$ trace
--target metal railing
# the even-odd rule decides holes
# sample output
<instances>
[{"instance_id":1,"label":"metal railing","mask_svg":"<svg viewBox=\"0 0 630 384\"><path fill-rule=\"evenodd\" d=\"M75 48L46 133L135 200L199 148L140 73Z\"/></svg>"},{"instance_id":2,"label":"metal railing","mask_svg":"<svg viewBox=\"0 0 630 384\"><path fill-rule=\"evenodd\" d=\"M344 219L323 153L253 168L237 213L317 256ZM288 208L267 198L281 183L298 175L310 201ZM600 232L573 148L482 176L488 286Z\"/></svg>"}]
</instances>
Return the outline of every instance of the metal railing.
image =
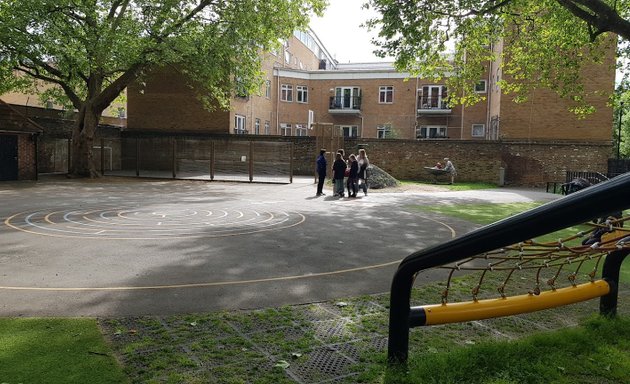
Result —
<instances>
[{"instance_id":1,"label":"metal railing","mask_svg":"<svg viewBox=\"0 0 630 384\"><path fill-rule=\"evenodd\" d=\"M329 110L361 110L361 96L330 96Z\"/></svg>"},{"instance_id":2,"label":"metal railing","mask_svg":"<svg viewBox=\"0 0 630 384\"><path fill-rule=\"evenodd\" d=\"M401 262L394 276L391 287L389 326L388 357L390 363L405 363L408 357L409 331L410 327L416 326L412 320L414 314L410 305L411 292L416 274L421 271L438 266L456 262L481 253L497 249L571 226L583 223L606 213L630 208L630 174L625 174L533 209L486 226L443 244L413 253ZM608 282L611 288L609 293L600 299L600 313L608 315L616 314L619 273L621 263L630 251L625 248L610 253L606 258L602 272L602 278Z\"/></svg>"}]
</instances>

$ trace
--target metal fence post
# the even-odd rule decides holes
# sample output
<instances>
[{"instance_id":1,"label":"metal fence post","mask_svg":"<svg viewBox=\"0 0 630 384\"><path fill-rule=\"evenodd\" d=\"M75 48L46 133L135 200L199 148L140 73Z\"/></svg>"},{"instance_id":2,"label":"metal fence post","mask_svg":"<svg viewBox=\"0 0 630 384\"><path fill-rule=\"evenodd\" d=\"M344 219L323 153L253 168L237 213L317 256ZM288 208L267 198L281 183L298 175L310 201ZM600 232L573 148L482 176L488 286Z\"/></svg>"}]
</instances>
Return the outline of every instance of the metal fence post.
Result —
<instances>
[{"instance_id":1,"label":"metal fence post","mask_svg":"<svg viewBox=\"0 0 630 384\"><path fill-rule=\"evenodd\" d=\"M176 176L176 153L177 147L176 149L177 143L176 138L174 137L172 137L172 176L175 180Z\"/></svg>"},{"instance_id":2,"label":"metal fence post","mask_svg":"<svg viewBox=\"0 0 630 384\"><path fill-rule=\"evenodd\" d=\"M101 138L100 143L100 151L101 169L101 175L104 176L105 174L104 169L105 171L104 162L105 158L104 151L104 138Z\"/></svg>"},{"instance_id":3,"label":"metal fence post","mask_svg":"<svg viewBox=\"0 0 630 384\"><path fill-rule=\"evenodd\" d=\"M249 181L252 182L253 182L253 173L254 169L253 156L253 142L251 141L249 141Z\"/></svg>"},{"instance_id":4,"label":"metal fence post","mask_svg":"<svg viewBox=\"0 0 630 384\"><path fill-rule=\"evenodd\" d=\"M136 137L136 177L139 177L140 173L139 168L140 170L140 146L139 137Z\"/></svg>"},{"instance_id":5,"label":"metal fence post","mask_svg":"<svg viewBox=\"0 0 630 384\"><path fill-rule=\"evenodd\" d=\"M289 166L289 182L292 183L293 181L293 168L294 164L293 160L294 154L294 143L292 142L290 142L290 147Z\"/></svg>"},{"instance_id":6,"label":"metal fence post","mask_svg":"<svg viewBox=\"0 0 630 384\"><path fill-rule=\"evenodd\" d=\"M211 149L210 168L210 180L212 181L214 180L215 168L215 142L213 141L211 141Z\"/></svg>"}]
</instances>

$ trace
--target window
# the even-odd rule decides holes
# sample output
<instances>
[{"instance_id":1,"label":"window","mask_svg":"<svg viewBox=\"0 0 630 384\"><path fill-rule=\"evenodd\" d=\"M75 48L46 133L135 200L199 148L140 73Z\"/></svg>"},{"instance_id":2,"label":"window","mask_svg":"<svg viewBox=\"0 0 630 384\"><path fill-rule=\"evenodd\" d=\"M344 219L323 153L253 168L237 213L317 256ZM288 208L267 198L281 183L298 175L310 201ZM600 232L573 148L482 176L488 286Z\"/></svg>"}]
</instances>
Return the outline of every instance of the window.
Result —
<instances>
[{"instance_id":1,"label":"window","mask_svg":"<svg viewBox=\"0 0 630 384\"><path fill-rule=\"evenodd\" d=\"M343 131L343 137L349 138L352 137L358 137L358 126L347 126L341 125L343 126L339 126Z\"/></svg>"},{"instance_id":2,"label":"window","mask_svg":"<svg viewBox=\"0 0 630 384\"><path fill-rule=\"evenodd\" d=\"M393 90L394 92L393 86L380 86L379 89L379 103L393 103Z\"/></svg>"},{"instance_id":3,"label":"window","mask_svg":"<svg viewBox=\"0 0 630 384\"><path fill-rule=\"evenodd\" d=\"M45 105L46 109L52 109L54 106L53 101L51 100L46 100Z\"/></svg>"},{"instance_id":4,"label":"window","mask_svg":"<svg viewBox=\"0 0 630 384\"><path fill-rule=\"evenodd\" d=\"M246 121L245 116L239 115L235 115L235 133L238 134L246 134L247 132L245 129L245 123Z\"/></svg>"},{"instance_id":5,"label":"window","mask_svg":"<svg viewBox=\"0 0 630 384\"><path fill-rule=\"evenodd\" d=\"M356 87L336 87L335 90L335 96L331 104L331 109L360 109L361 102L360 93L360 88Z\"/></svg>"},{"instance_id":6,"label":"window","mask_svg":"<svg viewBox=\"0 0 630 384\"><path fill-rule=\"evenodd\" d=\"M281 87L281 101L292 102L292 98L293 86L291 85L286 84L282 84Z\"/></svg>"},{"instance_id":7,"label":"window","mask_svg":"<svg viewBox=\"0 0 630 384\"><path fill-rule=\"evenodd\" d=\"M270 97L271 99L271 82L270 80L266 80L265 83L265 97L269 99Z\"/></svg>"},{"instance_id":8,"label":"window","mask_svg":"<svg viewBox=\"0 0 630 384\"><path fill-rule=\"evenodd\" d=\"M281 130L280 134L283 136L291 136L291 124L281 123L280 126L280 130Z\"/></svg>"},{"instance_id":9,"label":"window","mask_svg":"<svg viewBox=\"0 0 630 384\"><path fill-rule=\"evenodd\" d=\"M377 126L377 138L382 138L380 139L392 137L391 136L391 126L389 125L381 125Z\"/></svg>"},{"instance_id":10,"label":"window","mask_svg":"<svg viewBox=\"0 0 630 384\"><path fill-rule=\"evenodd\" d=\"M308 87L306 86L296 86L297 98L297 102L302 103L307 103L308 101Z\"/></svg>"},{"instance_id":11,"label":"window","mask_svg":"<svg viewBox=\"0 0 630 384\"><path fill-rule=\"evenodd\" d=\"M487 91L486 84L487 84L486 80L480 80L475 86L475 92L478 93L486 93Z\"/></svg>"},{"instance_id":12,"label":"window","mask_svg":"<svg viewBox=\"0 0 630 384\"><path fill-rule=\"evenodd\" d=\"M484 137L485 135L485 125L483 124L473 124L472 127L472 131L471 133L472 137Z\"/></svg>"},{"instance_id":13,"label":"window","mask_svg":"<svg viewBox=\"0 0 630 384\"><path fill-rule=\"evenodd\" d=\"M269 121L265 121L264 126L264 133L265 135L269 135L270 133L270 123Z\"/></svg>"},{"instance_id":14,"label":"window","mask_svg":"<svg viewBox=\"0 0 630 384\"><path fill-rule=\"evenodd\" d=\"M447 138L446 134L447 130L446 127L440 126L426 126L422 127L416 128L416 139L427 138Z\"/></svg>"},{"instance_id":15,"label":"window","mask_svg":"<svg viewBox=\"0 0 630 384\"><path fill-rule=\"evenodd\" d=\"M255 134L258 135L260 134L260 120L261 119L257 118L255 120Z\"/></svg>"},{"instance_id":16,"label":"window","mask_svg":"<svg viewBox=\"0 0 630 384\"><path fill-rule=\"evenodd\" d=\"M296 124L296 136L308 136L306 125L300 124Z\"/></svg>"},{"instance_id":17,"label":"window","mask_svg":"<svg viewBox=\"0 0 630 384\"><path fill-rule=\"evenodd\" d=\"M420 98L419 109L450 109L446 102L447 98L447 87L439 85L434 85L430 86L423 86L420 90Z\"/></svg>"}]
</instances>

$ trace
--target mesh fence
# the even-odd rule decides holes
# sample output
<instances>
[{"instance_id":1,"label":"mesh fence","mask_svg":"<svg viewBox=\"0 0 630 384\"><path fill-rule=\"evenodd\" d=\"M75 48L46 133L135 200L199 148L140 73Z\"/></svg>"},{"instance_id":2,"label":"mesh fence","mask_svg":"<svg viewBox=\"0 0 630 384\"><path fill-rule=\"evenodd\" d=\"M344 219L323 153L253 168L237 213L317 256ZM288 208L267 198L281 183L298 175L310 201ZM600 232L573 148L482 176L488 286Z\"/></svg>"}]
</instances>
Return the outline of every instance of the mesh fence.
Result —
<instances>
[{"instance_id":1,"label":"mesh fence","mask_svg":"<svg viewBox=\"0 0 630 384\"><path fill-rule=\"evenodd\" d=\"M229 138L218 139L198 138L147 137L140 138L98 139L93 147L93 157L97 169L107 175L209 180L273 182L291 182L292 166L291 160L292 143L236 140Z\"/></svg>"},{"instance_id":2,"label":"mesh fence","mask_svg":"<svg viewBox=\"0 0 630 384\"><path fill-rule=\"evenodd\" d=\"M70 140L61 138L41 137L38 140L38 145L37 149L38 155L38 172L43 174L48 173L67 173L69 168L69 150Z\"/></svg>"}]
</instances>

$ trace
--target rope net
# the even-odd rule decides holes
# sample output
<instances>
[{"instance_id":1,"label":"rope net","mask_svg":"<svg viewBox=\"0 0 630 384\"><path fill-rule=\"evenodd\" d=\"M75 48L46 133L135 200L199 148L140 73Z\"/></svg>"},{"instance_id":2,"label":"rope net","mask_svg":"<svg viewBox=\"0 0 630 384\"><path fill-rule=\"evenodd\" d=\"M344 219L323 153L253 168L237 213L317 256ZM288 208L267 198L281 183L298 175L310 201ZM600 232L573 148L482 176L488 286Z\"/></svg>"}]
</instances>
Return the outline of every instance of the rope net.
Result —
<instances>
[{"instance_id":1,"label":"rope net","mask_svg":"<svg viewBox=\"0 0 630 384\"><path fill-rule=\"evenodd\" d=\"M544 290L555 291L560 288L574 286L583 283L595 281L596 275L606 256L611 252L621 249L630 249L630 228L624 228L624 222L630 220L630 216L622 217L611 217L603 221L586 223L590 229L580 231L570 236L551 242L539 242L534 239L470 257L455 263L437 267L448 271L446 286L441 293L441 301L443 305L449 303L455 276L460 273L479 277L472 277L473 287L470 293L473 302L490 297L497 298L496 291L502 299L525 291L530 295L539 296ZM456 301L462 301L462 297L455 297Z\"/></svg>"}]
</instances>

